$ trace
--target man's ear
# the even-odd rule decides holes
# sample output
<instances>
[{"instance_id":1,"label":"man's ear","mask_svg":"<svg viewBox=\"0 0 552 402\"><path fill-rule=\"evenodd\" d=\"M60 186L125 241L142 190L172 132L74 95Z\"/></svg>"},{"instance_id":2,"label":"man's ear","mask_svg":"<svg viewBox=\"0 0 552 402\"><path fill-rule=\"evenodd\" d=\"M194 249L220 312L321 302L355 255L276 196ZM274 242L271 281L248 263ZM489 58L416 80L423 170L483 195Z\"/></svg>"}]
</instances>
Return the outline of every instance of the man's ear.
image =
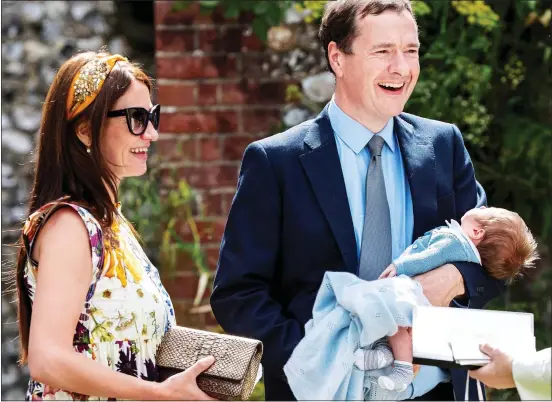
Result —
<instances>
[{"instance_id":1,"label":"man's ear","mask_svg":"<svg viewBox=\"0 0 552 402\"><path fill-rule=\"evenodd\" d=\"M337 45L333 40L328 45L328 57L330 65L336 76L337 77L342 77L344 73L342 67L343 57L343 53L338 49Z\"/></svg>"},{"instance_id":2,"label":"man's ear","mask_svg":"<svg viewBox=\"0 0 552 402\"><path fill-rule=\"evenodd\" d=\"M91 132L90 125L89 121L84 120L77 123L76 134L79 139L86 147L90 147L91 145Z\"/></svg>"}]
</instances>

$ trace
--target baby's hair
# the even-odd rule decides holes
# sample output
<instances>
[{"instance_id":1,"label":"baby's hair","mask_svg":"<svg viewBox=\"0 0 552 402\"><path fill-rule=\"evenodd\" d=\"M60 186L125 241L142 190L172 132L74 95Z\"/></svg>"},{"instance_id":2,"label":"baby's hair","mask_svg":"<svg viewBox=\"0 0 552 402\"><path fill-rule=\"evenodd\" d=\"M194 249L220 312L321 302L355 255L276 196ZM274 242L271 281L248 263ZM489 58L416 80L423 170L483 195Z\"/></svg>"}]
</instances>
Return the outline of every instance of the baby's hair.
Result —
<instances>
[{"instance_id":1,"label":"baby's hair","mask_svg":"<svg viewBox=\"0 0 552 402\"><path fill-rule=\"evenodd\" d=\"M522 275L527 270L534 267L535 262L539 257L537 251L537 244L529 229L523 220L517 213L501 208L488 208L484 217L476 217L477 221L485 231L484 237L477 247L481 257L483 265L493 277L511 282Z\"/></svg>"}]
</instances>

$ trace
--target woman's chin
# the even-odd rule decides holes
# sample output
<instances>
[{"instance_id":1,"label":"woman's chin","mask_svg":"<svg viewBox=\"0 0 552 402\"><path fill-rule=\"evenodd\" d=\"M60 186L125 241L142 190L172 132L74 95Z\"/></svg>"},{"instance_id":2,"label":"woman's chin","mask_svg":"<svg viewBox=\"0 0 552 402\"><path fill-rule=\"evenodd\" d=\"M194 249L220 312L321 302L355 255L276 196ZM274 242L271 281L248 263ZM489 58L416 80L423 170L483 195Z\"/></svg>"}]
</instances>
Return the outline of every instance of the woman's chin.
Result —
<instances>
[{"instance_id":1,"label":"woman's chin","mask_svg":"<svg viewBox=\"0 0 552 402\"><path fill-rule=\"evenodd\" d=\"M119 175L119 177L126 178L143 176L147 171L147 165L143 164L145 165L142 167L137 167L132 169L128 169L121 175Z\"/></svg>"}]
</instances>

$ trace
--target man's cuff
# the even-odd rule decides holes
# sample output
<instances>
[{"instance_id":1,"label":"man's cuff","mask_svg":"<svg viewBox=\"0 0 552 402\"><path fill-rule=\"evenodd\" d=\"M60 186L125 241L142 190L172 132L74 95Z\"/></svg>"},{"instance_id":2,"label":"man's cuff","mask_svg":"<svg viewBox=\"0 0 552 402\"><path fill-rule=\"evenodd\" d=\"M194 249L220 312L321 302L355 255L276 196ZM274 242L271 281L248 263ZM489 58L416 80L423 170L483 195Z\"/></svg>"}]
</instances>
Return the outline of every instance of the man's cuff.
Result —
<instances>
[{"instance_id":1,"label":"man's cuff","mask_svg":"<svg viewBox=\"0 0 552 402\"><path fill-rule=\"evenodd\" d=\"M461 303L460 301L456 299L452 299L452 303L456 305L457 307L464 308L469 308L470 304L470 300L468 297L467 302L467 304L463 303L463 300Z\"/></svg>"}]
</instances>

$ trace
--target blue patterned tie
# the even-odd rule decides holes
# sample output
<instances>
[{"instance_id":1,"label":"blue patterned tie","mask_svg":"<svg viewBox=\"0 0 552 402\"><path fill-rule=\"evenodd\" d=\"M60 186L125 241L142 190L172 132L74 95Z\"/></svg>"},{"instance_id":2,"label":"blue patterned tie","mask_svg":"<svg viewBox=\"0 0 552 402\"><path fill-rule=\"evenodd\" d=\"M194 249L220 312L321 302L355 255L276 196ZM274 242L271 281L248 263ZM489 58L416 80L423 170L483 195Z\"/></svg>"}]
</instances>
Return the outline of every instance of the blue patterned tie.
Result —
<instances>
[{"instance_id":1,"label":"blue patterned tie","mask_svg":"<svg viewBox=\"0 0 552 402\"><path fill-rule=\"evenodd\" d=\"M384 139L378 135L374 135L368 144L371 154L371 161L368 170L366 182L366 204L360 256L359 277L365 280L372 280L377 279L382 272L392 261L392 250L391 227L389 207L387 199L381 159L382 149L384 145Z\"/></svg>"}]
</instances>

